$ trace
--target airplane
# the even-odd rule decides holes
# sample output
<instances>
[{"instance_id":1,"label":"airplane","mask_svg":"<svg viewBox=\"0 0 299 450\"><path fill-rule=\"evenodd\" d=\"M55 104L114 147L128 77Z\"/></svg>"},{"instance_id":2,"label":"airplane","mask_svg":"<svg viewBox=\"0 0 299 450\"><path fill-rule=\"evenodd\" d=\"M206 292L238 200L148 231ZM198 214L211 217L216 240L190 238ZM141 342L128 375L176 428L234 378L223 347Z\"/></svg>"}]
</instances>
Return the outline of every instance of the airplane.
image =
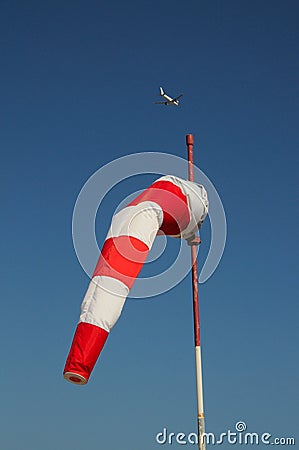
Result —
<instances>
[{"instance_id":1,"label":"airplane","mask_svg":"<svg viewBox=\"0 0 299 450\"><path fill-rule=\"evenodd\" d=\"M167 106L171 105L178 106L179 104L179 99L184 95L182 94L181 94L175 98L174 99L167 95L164 91L162 87L160 87L160 94L165 100L166 101L154 102L156 104L163 104Z\"/></svg>"}]
</instances>

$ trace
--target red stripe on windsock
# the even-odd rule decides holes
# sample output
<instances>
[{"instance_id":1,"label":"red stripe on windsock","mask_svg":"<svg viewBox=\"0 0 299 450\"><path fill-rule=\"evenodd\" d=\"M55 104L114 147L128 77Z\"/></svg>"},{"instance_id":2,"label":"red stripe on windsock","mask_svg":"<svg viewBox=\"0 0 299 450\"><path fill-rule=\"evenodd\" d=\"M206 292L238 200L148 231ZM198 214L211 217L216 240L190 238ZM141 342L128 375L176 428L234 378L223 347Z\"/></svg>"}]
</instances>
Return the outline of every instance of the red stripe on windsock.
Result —
<instances>
[{"instance_id":1,"label":"red stripe on windsock","mask_svg":"<svg viewBox=\"0 0 299 450\"><path fill-rule=\"evenodd\" d=\"M87 382L95 364L104 345L109 333L105 330L97 326L87 323L80 322L77 327L66 363L64 370L64 375L67 380L77 384L84 384ZM84 383L80 377L84 378L85 382Z\"/></svg>"},{"instance_id":2,"label":"red stripe on windsock","mask_svg":"<svg viewBox=\"0 0 299 450\"><path fill-rule=\"evenodd\" d=\"M160 228L166 235L178 235L182 230L186 228L190 221L190 214L187 199L180 187L169 181L162 181L164 180L156 182L144 191L131 202L128 206L134 206L145 201L151 201L156 203L163 209L163 222Z\"/></svg>"},{"instance_id":3,"label":"red stripe on windsock","mask_svg":"<svg viewBox=\"0 0 299 450\"><path fill-rule=\"evenodd\" d=\"M134 283L146 259L149 249L145 243L135 237L127 236L120 236L118 237L110 238L105 241L101 254L94 272L93 276L106 276L117 279L125 284L130 289Z\"/></svg>"}]
</instances>

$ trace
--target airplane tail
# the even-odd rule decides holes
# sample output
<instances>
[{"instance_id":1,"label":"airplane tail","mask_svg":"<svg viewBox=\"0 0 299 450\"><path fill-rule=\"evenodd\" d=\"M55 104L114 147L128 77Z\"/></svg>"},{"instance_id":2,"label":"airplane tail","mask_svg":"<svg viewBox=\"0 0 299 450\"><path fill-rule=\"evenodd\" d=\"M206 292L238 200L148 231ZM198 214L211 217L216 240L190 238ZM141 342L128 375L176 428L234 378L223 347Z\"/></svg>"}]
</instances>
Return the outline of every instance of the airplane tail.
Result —
<instances>
[{"instance_id":1,"label":"airplane tail","mask_svg":"<svg viewBox=\"0 0 299 450\"><path fill-rule=\"evenodd\" d=\"M164 91L162 87L160 87L160 95L163 96L164 95Z\"/></svg>"}]
</instances>

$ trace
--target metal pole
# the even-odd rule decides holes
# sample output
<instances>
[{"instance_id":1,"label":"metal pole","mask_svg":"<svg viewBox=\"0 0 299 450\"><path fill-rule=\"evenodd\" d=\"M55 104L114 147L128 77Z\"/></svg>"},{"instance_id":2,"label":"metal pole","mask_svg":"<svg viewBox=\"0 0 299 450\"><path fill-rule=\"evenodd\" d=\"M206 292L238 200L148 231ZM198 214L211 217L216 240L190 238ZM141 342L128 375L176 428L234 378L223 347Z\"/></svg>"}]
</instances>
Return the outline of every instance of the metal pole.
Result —
<instances>
[{"instance_id":1,"label":"metal pole","mask_svg":"<svg viewBox=\"0 0 299 450\"><path fill-rule=\"evenodd\" d=\"M195 236L187 241L191 248L192 277L193 295L193 308L194 330L195 355L196 369L196 388L197 392L198 428L198 446L199 450L205 450L206 446L204 435L205 430L204 421L203 393L202 382L202 363L201 358L200 335L200 321L198 295L198 279L197 256L197 246L201 243L200 237L195 235ZM193 158L193 151L194 139L192 134L188 134L186 137L186 141L188 152L188 177L190 181L194 181Z\"/></svg>"}]
</instances>

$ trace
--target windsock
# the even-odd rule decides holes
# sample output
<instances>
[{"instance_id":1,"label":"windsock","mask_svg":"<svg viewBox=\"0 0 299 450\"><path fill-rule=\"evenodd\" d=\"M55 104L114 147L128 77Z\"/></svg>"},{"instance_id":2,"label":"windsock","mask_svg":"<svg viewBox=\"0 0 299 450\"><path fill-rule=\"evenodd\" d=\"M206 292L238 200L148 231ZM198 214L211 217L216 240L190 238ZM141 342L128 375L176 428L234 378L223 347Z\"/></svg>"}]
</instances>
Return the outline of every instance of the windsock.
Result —
<instances>
[{"instance_id":1,"label":"windsock","mask_svg":"<svg viewBox=\"0 0 299 450\"><path fill-rule=\"evenodd\" d=\"M161 234L188 240L193 237L202 224L208 212L208 201L207 194L203 186L168 174L158 179L124 208L113 216L111 225L90 283L81 306L81 314L64 370L64 379L76 384L86 384L110 332L120 315L126 299L140 271L157 234Z\"/></svg>"}]
</instances>

